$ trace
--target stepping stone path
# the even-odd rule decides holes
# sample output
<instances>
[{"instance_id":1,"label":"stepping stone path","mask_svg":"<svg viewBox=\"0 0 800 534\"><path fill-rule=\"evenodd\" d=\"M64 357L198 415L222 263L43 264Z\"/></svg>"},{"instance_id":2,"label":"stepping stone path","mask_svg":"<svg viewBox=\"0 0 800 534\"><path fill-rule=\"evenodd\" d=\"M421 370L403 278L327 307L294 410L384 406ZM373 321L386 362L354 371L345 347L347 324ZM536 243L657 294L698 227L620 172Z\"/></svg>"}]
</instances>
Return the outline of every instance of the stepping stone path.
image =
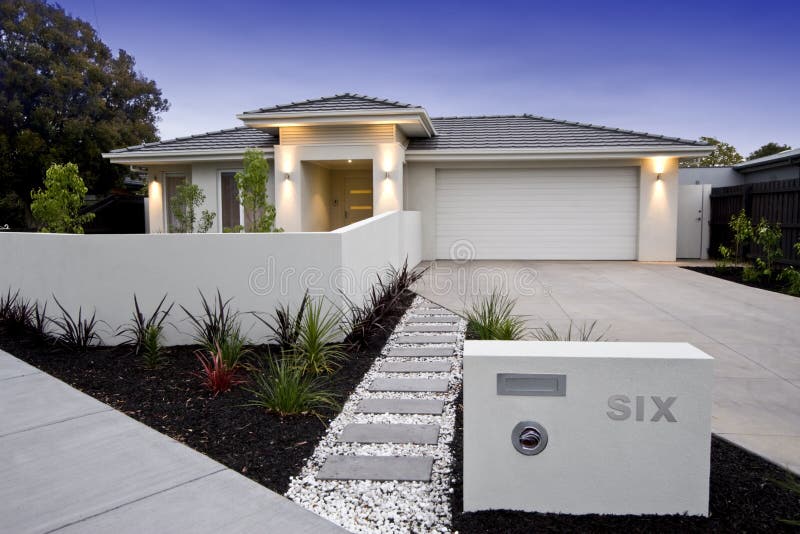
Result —
<instances>
[{"instance_id":1,"label":"stepping stone path","mask_svg":"<svg viewBox=\"0 0 800 534\"><path fill-rule=\"evenodd\" d=\"M392 524L401 531L429 530L431 517L443 527L436 531L449 529L449 514L437 511L448 509L448 485L440 478L448 475L452 460L447 446L454 432L455 414L452 404L460 387L461 360L456 358L456 347L463 343L462 319L450 311L417 297L398 327L384 350L355 392L310 461L302 476L292 480L287 496L315 512L344 526L363 530L366 516L392 514ZM310 473L315 480L330 484L339 481L385 481L428 483L431 488L409 492L399 486L388 496L366 506L374 506L372 514L366 509L361 492L370 491L368 486L319 486L306 478ZM379 522L365 530L382 531L387 524ZM334 505L327 496L338 495L337 501L346 505ZM442 428L446 427L443 443ZM419 522L426 513L425 523Z\"/></svg>"}]
</instances>

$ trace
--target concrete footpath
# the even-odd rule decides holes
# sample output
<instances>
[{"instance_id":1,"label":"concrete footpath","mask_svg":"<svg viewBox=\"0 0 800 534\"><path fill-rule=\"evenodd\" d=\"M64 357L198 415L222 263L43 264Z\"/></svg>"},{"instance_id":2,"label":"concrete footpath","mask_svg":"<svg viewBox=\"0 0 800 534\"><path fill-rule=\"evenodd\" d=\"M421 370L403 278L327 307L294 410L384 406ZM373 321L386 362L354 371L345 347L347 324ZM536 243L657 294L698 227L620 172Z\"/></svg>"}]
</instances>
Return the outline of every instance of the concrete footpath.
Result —
<instances>
[{"instance_id":1,"label":"concrete footpath","mask_svg":"<svg viewBox=\"0 0 800 534\"><path fill-rule=\"evenodd\" d=\"M186 446L140 423L0 350L0 533L73 532L77 533L112 532L116 534L150 532L232 533L237 532L313 533L346 532L335 525Z\"/></svg>"}]
</instances>

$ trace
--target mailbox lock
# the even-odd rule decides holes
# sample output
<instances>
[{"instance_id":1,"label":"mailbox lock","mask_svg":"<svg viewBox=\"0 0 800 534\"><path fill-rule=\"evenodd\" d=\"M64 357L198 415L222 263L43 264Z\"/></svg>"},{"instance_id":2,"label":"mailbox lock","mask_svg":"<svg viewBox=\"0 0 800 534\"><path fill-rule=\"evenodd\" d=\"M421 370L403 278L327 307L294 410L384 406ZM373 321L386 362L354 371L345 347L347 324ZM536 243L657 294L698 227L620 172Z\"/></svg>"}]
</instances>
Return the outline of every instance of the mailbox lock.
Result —
<instances>
[{"instance_id":1,"label":"mailbox lock","mask_svg":"<svg viewBox=\"0 0 800 534\"><path fill-rule=\"evenodd\" d=\"M530 421L524 421L518 423L512 431L511 436L512 444L517 451L524 455L537 455L546 448L548 440L548 435L543 426L536 422Z\"/></svg>"}]
</instances>

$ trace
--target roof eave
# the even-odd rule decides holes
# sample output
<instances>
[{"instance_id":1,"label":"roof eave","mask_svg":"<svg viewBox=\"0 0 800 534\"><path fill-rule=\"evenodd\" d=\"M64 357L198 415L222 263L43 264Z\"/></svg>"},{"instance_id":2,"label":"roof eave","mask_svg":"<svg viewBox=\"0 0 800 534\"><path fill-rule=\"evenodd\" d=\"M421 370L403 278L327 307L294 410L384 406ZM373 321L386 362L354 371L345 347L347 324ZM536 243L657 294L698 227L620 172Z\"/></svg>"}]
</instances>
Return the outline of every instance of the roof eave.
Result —
<instances>
[{"instance_id":1,"label":"roof eave","mask_svg":"<svg viewBox=\"0 0 800 534\"><path fill-rule=\"evenodd\" d=\"M622 147L543 149L443 149L421 150L410 149L406 151L406 160L411 161L482 160L541 160L564 159L623 159L664 156L669 157L676 157L680 159L701 157L711 153L714 147L700 146L654 146L652 147Z\"/></svg>"},{"instance_id":2,"label":"roof eave","mask_svg":"<svg viewBox=\"0 0 800 534\"><path fill-rule=\"evenodd\" d=\"M196 161L229 161L242 159L246 150L254 148L262 151L266 154L271 154L275 151L273 147L250 147L244 148L208 150L182 150L144 151L140 152L132 151L103 153L102 157L115 164L158 164L181 163Z\"/></svg>"},{"instance_id":3,"label":"roof eave","mask_svg":"<svg viewBox=\"0 0 800 534\"><path fill-rule=\"evenodd\" d=\"M425 108L401 108L403 109L337 111L313 112L246 112L237 115L246 125L259 128L321 124L369 122L378 123L382 122L400 124L403 116L417 119L429 138L438 134Z\"/></svg>"}]
</instances>

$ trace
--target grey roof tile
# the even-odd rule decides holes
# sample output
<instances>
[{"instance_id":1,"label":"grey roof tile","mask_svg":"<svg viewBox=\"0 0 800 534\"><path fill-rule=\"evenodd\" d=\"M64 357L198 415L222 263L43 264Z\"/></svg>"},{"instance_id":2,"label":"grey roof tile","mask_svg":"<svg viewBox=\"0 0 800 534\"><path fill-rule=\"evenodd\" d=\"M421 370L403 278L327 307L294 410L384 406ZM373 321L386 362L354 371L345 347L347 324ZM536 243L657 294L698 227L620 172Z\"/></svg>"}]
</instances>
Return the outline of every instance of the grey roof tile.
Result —
<instances>
[{"instance_id":1,"label":"grey roof tile","mask_svg":"<svg viewBox=\"0 0 800 534\"><path fill-rule=\"evenodd\" d=\"M431 138L415 138L410 141L408 150L482 149L541 149L586 148L673 146L705 146L702 142L595 125L553 119L529 115L513 115L509 116L446 117L431 119L438 134Z\"/></svg>"},{"instance_id":2,"label":"grey roof tile","mask_svg":"<svg viewBox=\"0 0 800 534\"><path fill-rule=\"evenodd\" d=\"M257 148L268 148L278 143L278 136L263 130L249 127L238 127L230 129L216 131L185 137L138 145L112 150L111 153L156 153L170 151L213 150Z\"/></svg>"},{"instance_id":3,"label":"grey roof tile","mask_svg":"<svg viewBox=\"0 0 800 534\"><path fill-rule=\"evenodd\" d=\"M733 166L734 170L739 170L748 169L752 167L757 167L763 165L768 165L790 160L794 158L800 157L800 148L796 149L790 149L774 154L751 160L748 160Z\"/></svg>"},{"instance_id":4,"label":"grey roof tile","mask_svg":"<svg viewBox=\"0 0 800 534\"><path fill-rule=\"evenodd\" d=\"M380 110L408 108L413 109L421 109L419 106L352 93L345 93L332 96L312 99L264 108L246 112L243 114L298 112L355 111L368 110Z\"/></svg>"}]
</instances>

